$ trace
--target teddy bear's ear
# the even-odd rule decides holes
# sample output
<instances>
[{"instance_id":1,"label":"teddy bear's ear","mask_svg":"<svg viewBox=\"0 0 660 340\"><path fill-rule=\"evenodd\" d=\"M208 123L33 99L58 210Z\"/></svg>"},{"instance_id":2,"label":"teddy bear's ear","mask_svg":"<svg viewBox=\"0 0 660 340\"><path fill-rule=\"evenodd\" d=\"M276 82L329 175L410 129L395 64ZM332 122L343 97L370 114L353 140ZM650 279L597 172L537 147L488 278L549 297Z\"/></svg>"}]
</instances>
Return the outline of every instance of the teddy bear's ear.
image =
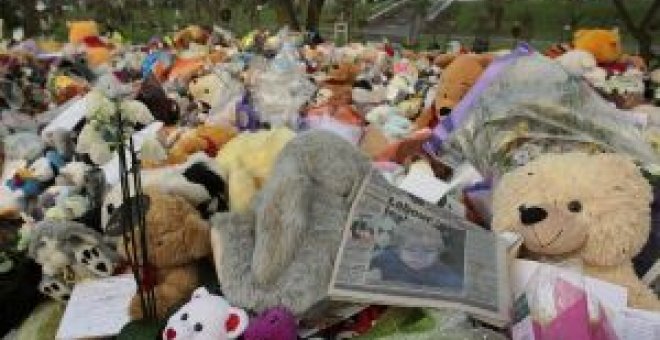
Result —
<instances>
[{"instance_id":1,"label":"teddy bear's ear","mask_svg":"<svg viewBox=\"0 0 660 340\"><path fill-rule=\"evenodd\" d=\"M454 61L454 60L459 55L451 53L453 54L442 54L435 57L433 61L433 64L442 68L444 68Z\"/></svg>"},{"instance_id":2,"label":"teddy bear's ear","mask_svg":"<svg viewBox=\"0 0 660 340\"><path fill-rule=\"evenodd\" d=\"M249 318L246 312L241 309L233 307L229 307L228 310L227 317L224 324L228 339L234 339L239 337L246 329L248 325Z\"/></svg>"},{"instance_id":3,"label":"teddy bear's ear","mask_svg":"<svg viewBox=\"0 0 660 340\"><path fill-rule=\"evenodd\" d=\"M481 54L479 55L478 55L477 59L483 67L487 67L493 60L494 59L494 55L490 54Z\"/></svg>"},{"instance_id":4,"label":"teddy bear's ear","mask_svg":"<svg viewBox=\"0 0 660 340\"><path fill-rule=\"evenodd\" d=\"M577 40L583 37L587 32L587 30L577 30L574 34L574 40Z\"/></svg>"},{"instance_id":5,"label":"teddy bear's ear","mask_svg":"<svg viewBox=\"0 0 660 340\"><path fill-rule=\"evenodd\" d=\"M193 292L192 297L191 299L195 299L210 295L210 294L206 288L204 287L199 287Z\"/></svg>"}]
</instances>

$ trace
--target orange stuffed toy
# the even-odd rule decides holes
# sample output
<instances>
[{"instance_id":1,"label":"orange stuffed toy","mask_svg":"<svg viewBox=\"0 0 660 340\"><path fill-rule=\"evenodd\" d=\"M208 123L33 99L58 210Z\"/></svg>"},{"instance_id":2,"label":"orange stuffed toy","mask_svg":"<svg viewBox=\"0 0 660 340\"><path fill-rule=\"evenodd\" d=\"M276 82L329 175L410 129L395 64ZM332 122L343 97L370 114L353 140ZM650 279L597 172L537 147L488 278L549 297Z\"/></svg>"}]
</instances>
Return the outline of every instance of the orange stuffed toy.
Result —
<instances>
[{"instance_id":1,"label":"orange stuffed toy","mask_svg":"<svg viewBox=\"0 0 660 340\"><path fill-rule=\"evenodd\" d=\"M631 64L642 71L646 71L646 62L640 57L623 54L619 32L617 28L609 30L605 29L583 29L575 32L573 42L575 49L586 51L593 54L599 65L604 68L620 72L624 72L627 64Z\"/></svg>"},{"instance_id":2,"label":"orange stuffed toy","mask_svg":"<svg viewBox=\"0 0 660 340\"><path fill-rule=\"evenodd\" d=\"M493 55L483 54L462 54L458 55L443 55L436 57L434 63L439 66L444 67L437 91L434 103L434 107L422 112L415 122L416 129L420 129L433 126L437 123L439 116L445 116L449 114L476 82L493 59Z\"/></svg>"},{"instance_id":3,"label":"orange stuffed toy","mask_svg":"<svg viewBox=\"0 0 660 340\"><path fill-rule=\"evenodd\" d=\"M99 34L98 24L94 21L89 20L87 21L80 21L66 22L69 30L69 42L75 44L82 43L85 38L91 36L98 36Z\"/></svg>"},{"instance_id":4,"label":"orange stuffed toy","mask_svg":"<svg viewBox=\"0 0 660 340\"><path fill-rule=\"evenodd\" d=\"M218 151L222 146L236 135L236 131L230 128L222 126L200 125L194 129L184 132L173 145L169 152L168 161L169 164L179 164L185 162L189 155L202 151L211 157L215 157Z\"/></svg>"},{"instance_id":5,"label":"orange stuffed toy","mask_svg":"<svg viewBox=\"0 0 660 340\"><path fill-rule=\"evenodd\" d=\"M230 127L217 125L200 125L193 129L182 130L171 128L163 128L159 133L158 141L159 139L161 144L170 144L162 140L174 140L167 152L167 157L162 160L143 160L143 168L147 169L179 164L185 163L189 156L202 151L211 157L215 157L220 148L237 134L236 130Z\"/></svg>"}]
</instances>

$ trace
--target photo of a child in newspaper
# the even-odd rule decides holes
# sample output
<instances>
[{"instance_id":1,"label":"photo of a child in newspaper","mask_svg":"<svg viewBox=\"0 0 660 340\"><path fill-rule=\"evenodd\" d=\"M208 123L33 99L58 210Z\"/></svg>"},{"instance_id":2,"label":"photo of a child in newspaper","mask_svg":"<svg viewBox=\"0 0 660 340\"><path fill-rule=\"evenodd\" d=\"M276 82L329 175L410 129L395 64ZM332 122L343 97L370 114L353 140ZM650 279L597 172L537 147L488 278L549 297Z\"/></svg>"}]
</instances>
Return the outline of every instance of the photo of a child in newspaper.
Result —
<instances>
[{"instance_id":1,"label":"photo of a child in newspaper","mask_svg":"<svg viewBox=\"0 0 660 340\"><path fill-rule=\"evenodd\" d=\"M392 231L390 241L381 251L375 251L370 263L369 284L376 284L382 283L389 285L392 281L413 286L422 286L455 290L462 290L464 279L464 257L461 251L464 247L465 239L465 231L446 228L442 230L423 225L419 223L410 223L404 228L397 228ZM460 250L459 254L451 254L448 244L452 244ZM377 223L378 218L368 219L368 223Z\"/></svg>"},{"instance_id":2,"label":"photo of a child in newspaper","mask_svg":"<svg viewBox=\"0 0 660 340\"><path fill-rule=\"evenodd\" d=\"M507 285L508 275L506 264L506 243L496 235L473 224L449 210L419 199L390 185L382 176L375 175L367 179L354 202L346 222L341 245L338 253L329 287L329 296L334 300L361 303L383 304L413 307L458 308L498 327L508 322L510 301Z\"/></svg>"}]
</instances>

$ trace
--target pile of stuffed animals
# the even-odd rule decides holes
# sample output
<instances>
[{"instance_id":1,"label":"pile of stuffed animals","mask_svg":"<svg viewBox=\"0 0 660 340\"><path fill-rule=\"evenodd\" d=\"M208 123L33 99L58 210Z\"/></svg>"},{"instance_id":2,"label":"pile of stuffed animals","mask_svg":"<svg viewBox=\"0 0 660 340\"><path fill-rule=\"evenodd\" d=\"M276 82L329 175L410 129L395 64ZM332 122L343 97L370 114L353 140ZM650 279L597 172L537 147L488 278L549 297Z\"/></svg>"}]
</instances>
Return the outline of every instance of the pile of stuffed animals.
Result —
<instances>
[{"instance_id":1,"label":"pile of stuffed animals","mask_svg":"<svg viewBox=\"0 0 660 340\"><path fill-rule=\"evenodd\" d=\"M150 266L137 284L154 290L161 339L296 339L303 327L327 301L327 291L346 220L363 180L374 168L396 187L408 176L419 175L454 184L445 199L454 213L495 233L519 233L523 249L515 255L544 262L580 261L586 274L627 288L630 307L660 312L659 294L639 279L660 256L659 186L660 166L660 69L651 70L642 58L624 54L617 30L592 29L575 31L574 42L556 46L542 54L530 49L499 78L485 75L511 51L444 53L440 51L413 52L388 43L338 45L311 43L286 30L276 35L256 31L241 41L222 29L191 26L171 37L155 38L145 45L129 45L101 35L95 21L71 22L68 44L32 40L19 42L0 53L0 123L2 179L0 201L0 301L14 301L0 305L0 336L13 330L14 337L27 340L37 327L43 338L53 338L62 310L53 309L48 322L34 317L44 304L66 304L78 283L130 272L132 258L147 246ZM408 339L438 339L440 334L462 338L506 338L506 332L476 327L466 319L443 328L449 317L441 310L399 308L373 305L320 332L324 337ZM116 169L120 151L118 139L133 140L141 167L140 184L148 202L145 213L146 243L135 248L127 247L120 223L127 208ZM563 96L501 102L495 100L531 82L514 75L533 72L538 65L554 71L547 80L584 97ZM144 312L137 294L126 311L133 321L143 319ZM480 180L461 181L462 164L471 163ZM543 113L538 120L512 120L529 112Z\"/></svg>"}]
</instances>

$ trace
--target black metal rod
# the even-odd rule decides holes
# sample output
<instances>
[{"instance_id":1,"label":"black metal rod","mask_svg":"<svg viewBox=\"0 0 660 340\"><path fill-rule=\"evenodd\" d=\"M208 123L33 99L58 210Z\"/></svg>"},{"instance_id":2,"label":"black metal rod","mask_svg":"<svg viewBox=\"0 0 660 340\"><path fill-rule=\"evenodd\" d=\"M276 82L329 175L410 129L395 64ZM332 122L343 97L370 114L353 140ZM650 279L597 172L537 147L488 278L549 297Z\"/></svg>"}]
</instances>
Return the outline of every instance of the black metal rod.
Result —
<instances>
[{"instance_id":1,"label":"black metal rod","mask_svg":"<svg viewBox=\"0 0 660 340\"><path fill-rule=\"evenodd\" d=\"M124 133L123 122L120 110L117 110L117 127L118 145L117 149L119 164L119 170L123 203L122 216L122 229L126 250L137 285L143 315L146 310L146 302L144 298L144 292L143 283L141 279L140 266L137 253L134 226L132 222L132 205L130 199L130 185L128 181L127 174L128 173L125 154L126 150L126 146L124 140ZM128 252L128 243L130 244L132 252ZM130 232L130 240L126 240L128 232Z\"/></svg>"}]
</instances>

